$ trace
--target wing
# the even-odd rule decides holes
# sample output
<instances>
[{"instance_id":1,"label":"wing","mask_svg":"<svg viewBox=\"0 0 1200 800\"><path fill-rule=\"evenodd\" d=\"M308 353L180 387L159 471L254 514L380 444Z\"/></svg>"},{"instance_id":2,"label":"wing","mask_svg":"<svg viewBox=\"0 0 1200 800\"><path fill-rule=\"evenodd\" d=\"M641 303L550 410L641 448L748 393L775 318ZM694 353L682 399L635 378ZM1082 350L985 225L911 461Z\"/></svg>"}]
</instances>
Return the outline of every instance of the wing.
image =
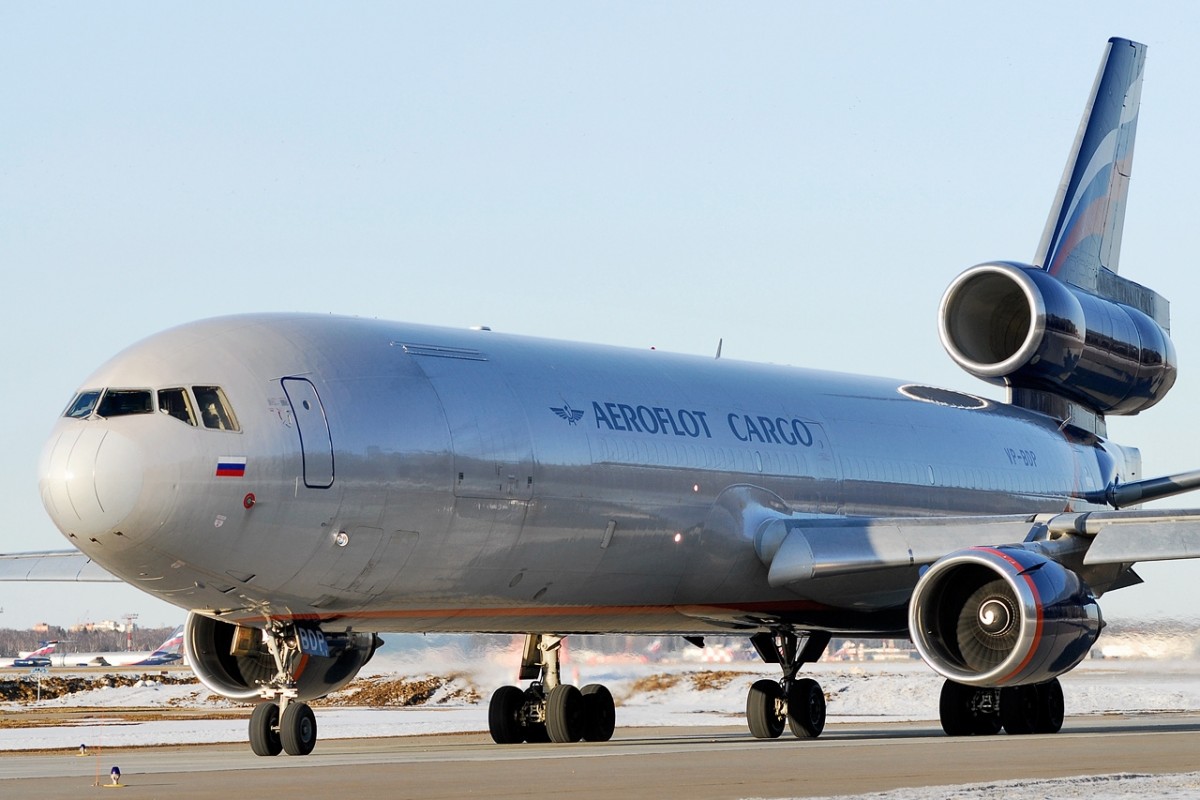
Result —
<instances>
[{"instance_id":1,"label":"wing","mask_svg":"<svg viewBox=\"0 0 1200 800\"><path fill-rule=\"evenodd\" d=\"M1130 510L1031 515L918 518L776 518L758 529L755 540L760 557L768 567L768 582L775 587L789 586L802 581L866 571L925 566L958 550L981 544L993 545L1027 543L1054 559L1078 559L1083 565L1130 564L1141 561L1200 558L1200 510Z\"/></svg>"},{"instance_id":2,"label":"wing","mask_svg":"<svg viewBox=\"0 0 1200 800\"><path fill-rule=\"evenodd\" d=\"M1157 512L1135 511L1095 512L1080 521L1084 528L1083 535L1092 537L1092 542L1083 559L1084 564L1089 565L1200 558L1200 511L1165 511Z\"/></svg>"},{"instance_id":3,"label":"wing","mask_svg":"<svg viewBox=\"0 0 1200 800\"><path fill-rule=\"evenodd\" d=\"M36 581L55 582L60 581L83 582L121 582L78 550L63 550L10 554L0 554L0 581Z\"/></svg>"}]
</instances>

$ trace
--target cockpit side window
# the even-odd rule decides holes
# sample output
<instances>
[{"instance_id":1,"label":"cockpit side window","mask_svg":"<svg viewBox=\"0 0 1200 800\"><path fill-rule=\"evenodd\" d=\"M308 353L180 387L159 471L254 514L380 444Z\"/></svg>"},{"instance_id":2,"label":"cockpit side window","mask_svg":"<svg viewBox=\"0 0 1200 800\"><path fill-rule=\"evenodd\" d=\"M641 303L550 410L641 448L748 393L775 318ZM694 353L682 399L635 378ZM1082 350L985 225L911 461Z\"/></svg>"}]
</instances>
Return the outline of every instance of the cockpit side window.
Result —
<instances>
[{"instance_id":1,"label":"cockpit side window","mask_svg":"<svg viewBox=\"0 0 1200 800\"><path fill-rule=\"evenodd\" d=\"M152 405L151 392L145 389L130 390L118 389L110 389L105 391L96 411L97 415L105 418L121 416L151 413L153 409Z\"/></svg>"},{"instance_id":2,"label":"cockpit side window","mask_svg":"<svg viewBox=\"0 0 1200 800\"><path fill-rule=\"evenodd\" d=\"M75 397L64 412L63 416L71 418L85 418L91 415L96 406L101 394L101 390L89 390L80 393Z\"/></svg>"},{"instance_id":3,"label":"cockpit side window","mask_svg":"<svg viewBox=\"0 0 1200 800\"><path fill-rule=\"evenodd\" d=\"M222 389L216 386L192 386L205 428L220 430L233 431L240 430L236 419Z\"/></svg>"},{"instance_id":4,"label":"cockpit side window","mask_svg":"<svg viewBox=\"0 0 1200 800\"><path fill-rule=\"evenodd\" d=\"M197 425L196 419L193 413L189 396L185 388L178 388L162 389L158 391L158 407L160 411L193 426Z\"/></svg>"}]
</instances>

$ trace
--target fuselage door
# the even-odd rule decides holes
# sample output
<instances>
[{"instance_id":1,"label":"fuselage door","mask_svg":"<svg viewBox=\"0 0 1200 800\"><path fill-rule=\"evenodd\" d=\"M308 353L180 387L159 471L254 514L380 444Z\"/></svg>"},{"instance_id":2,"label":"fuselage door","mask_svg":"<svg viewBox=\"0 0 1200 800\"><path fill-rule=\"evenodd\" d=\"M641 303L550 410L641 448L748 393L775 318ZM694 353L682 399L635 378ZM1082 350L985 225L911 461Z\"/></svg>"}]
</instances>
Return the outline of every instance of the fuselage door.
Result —
<instances>
[{"instance_id":1,"label":"fuselage door","mask_svg":"<svg viewBox=\"0 0 1200 800\"><path fill-rule=\"evenodd\" d=\"M304 486L311 488L329 488L334 482L334 459L332 441L327 418L315 386L307 379L295 377L281 378L281 383L290 403L293 417L300 440L303 463Z\"/></svg>"},{"instance_id":2,"label":"fuselage door","mask_svg":"<svg viewBox=\"0 0 1200 800\"><path fill-rule=\"evenodd\" d=\"M527 501L533 493L533 460L532 441L524 411L504 378L484 354L471 350L408 345L406 349L429 379L440 400L451 435L456 476L454 494L459 497L486 498Z\"/></svg>"}]
</instances>

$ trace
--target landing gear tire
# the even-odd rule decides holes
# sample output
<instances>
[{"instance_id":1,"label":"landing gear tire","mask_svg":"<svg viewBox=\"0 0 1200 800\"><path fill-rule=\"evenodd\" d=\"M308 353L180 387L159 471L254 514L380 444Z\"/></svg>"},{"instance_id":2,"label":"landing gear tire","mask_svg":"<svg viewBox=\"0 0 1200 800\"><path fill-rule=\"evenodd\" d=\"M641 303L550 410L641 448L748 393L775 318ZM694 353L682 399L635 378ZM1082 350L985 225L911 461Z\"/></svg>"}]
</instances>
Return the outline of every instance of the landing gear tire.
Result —
<instances>
[{"instance_id":1,"label":"landing gear tire","mask_svg":"<svg viewBox=\"0 0 1200 800\"><path fill-rule=\"evenodd\" d=\"M294 702L288 704L280 718L279 735L283 750L289 755L301 756L310 754L314 748L317 740L317 726L314 712L306 703Z\"/></svg>"},{"instance_id":2,"label":"landing gear tire","mask_svg":"<svg viewBox=\"0 0 1200 800\"><path fill-rule=\"evenodd\" d=\"M1037 686L1041 705L1038 720L1037 733L1051 734L1060 732L1064 721L1065 711L1065 704L1060 680L1056 678L1049 682Z\"/></svg>"},{"instance_id":3,"label":"landing gear tire","mask_svg":"<svg viewBox=\"0 0 1200 800\"><path fill-rule=\"evenodd\" d=\"M591 742L602 742L610 740L615 730L615 704L610 691L605 686L598 684L588 684L581 689L583 704L583 724L582 739Z\"/></svg>"},{"instance_id":4,"label":"landing gear tire","mask_svg":"<svg viewBox=\"0 0 1200 800\"><path fill-rule=\"evenodd\" d=\"M822 733L826 719L826 703L824 694L816 680L804 678L792 682L787 691L787 722L794 736L802 739L817 738Z\"/></svg>"},{"instance_id":5,"label":"landing gear tire","mask_svg":"<svg viewBox=\"0 0 1200 800\"><path fill-rule=\"evenodd\" d=\"M939 706L941 725L948 736L993 735L999 732L1002 722L999 710L1004 706L995 689L973 687L947 680L942 687Z\"/></svg>"},{"instance_id":6,"label":"landing gear tire","mask_svg":"<svg viewBox=\"0 0 1200 800\"><path fill-rule=\"evenodd\" d=\"M519 744L525 739L525 733L520 716L526 693L516 686L502 686L493 693L489 702L488 721L489 731L494 742L498 744Z\"/></svg>"},{"instance_id":7,"label":"landing gear tire","mask_svg":"<svg viewBox=\"0 0 1200 800\"><path fill-rule=\"evenodd\" d=\"M1057 733L1062 727L1064 715L1064 703L1061 684L1056 678L1048 683L1004 688L1001 693L1001 717L1005 731L1010 735L1045 734Z\"/></svg>"},{"instance_id":8,"label":"landing gear tire","mask_svg":"<svg viewBox=\"0 0 1200 800\"><path fill-rule=\"evenodd\" d=\"M253 710L249 723L249 737L251 748L255 755L262 756L276 756L283 750L279 730L279 711L276 702L260 702Z\"/></svg>"},{"instance_id":9,"label":"landing gear tire","mask_svg":"<svg viewBox=\"0 0 1200 800\"><path fill-rule=\"evenodd\" d=\"M584 698L579 689L570 685L560 684L550 691L546 699L546 729L552 742L557 743L570 743L577 742L582 738L584 730Z\"/></svg>"},{"instance_id":10,"label":"landing gear tire","mask_svg":"<svg viewBox=\"0 0 1200 800\"><path fill-rule=\"evenodd\" d=\"M783 690L779 683L768 679L760 679L752 685L747 696L746 715L748 726L752 735L760 739L774 739L781 735L786 724L786 715L784 710L785 700Z\"/></svg>"},{"instance_id":11,"label":"landing gear tire","mask_svg":"<svg viewBox=\"0 0 1200 800\"><path fill-rule=\"evenodd\" d=\"M1005 687L1001 693L1001 717L1005 731L1010 735L1025 735L1033 733L1037 723L1038 705L1036 688L1032 686Z\"/></svg>"}]
</instances>

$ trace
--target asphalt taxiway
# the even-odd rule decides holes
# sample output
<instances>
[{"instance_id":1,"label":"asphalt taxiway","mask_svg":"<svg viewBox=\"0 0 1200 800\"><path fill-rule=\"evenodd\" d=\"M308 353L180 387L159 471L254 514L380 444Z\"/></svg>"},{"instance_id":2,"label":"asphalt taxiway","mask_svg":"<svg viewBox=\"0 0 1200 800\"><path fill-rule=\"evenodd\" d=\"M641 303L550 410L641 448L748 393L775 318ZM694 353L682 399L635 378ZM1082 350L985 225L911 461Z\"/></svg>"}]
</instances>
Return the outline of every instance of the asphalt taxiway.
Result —
<instances>
[{"instance_id":1,"label":"asphalt taxiway","mask_svg":"<svg viewBox=\"0 0 1200 800\"><path fill-rule=\"evenodd\" d=\"M947 738L935 724L831 724L819 740L755 740L742 728L635 728L619 730L612 741L600 744L496 746L484 734L321 740L310 757L253 757L246 745L167 746L105 751L85 758L72 753L0 753L0 797L76 800L99 780L106 784L111 766L121 767L125 788L117 796L144 798L278 797L499 798L563 797L580 798L647 797L684 800L853 794L898 788L1126 772L1161 774L1200 770L1200 714L1159 714L1068 719L1061 734L1047 736Z\"/></svg>"}]
</instances>

